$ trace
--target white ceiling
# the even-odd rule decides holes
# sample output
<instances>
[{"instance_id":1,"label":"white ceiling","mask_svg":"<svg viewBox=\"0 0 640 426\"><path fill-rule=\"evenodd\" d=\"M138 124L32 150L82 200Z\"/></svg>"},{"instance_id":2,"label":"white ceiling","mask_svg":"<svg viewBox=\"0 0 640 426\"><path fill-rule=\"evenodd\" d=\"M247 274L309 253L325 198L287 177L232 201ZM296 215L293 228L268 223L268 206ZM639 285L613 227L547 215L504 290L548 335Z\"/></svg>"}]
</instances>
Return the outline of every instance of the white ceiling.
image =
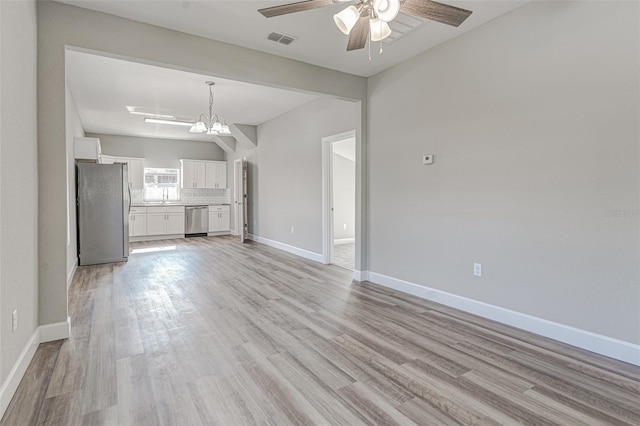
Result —
<instances>
[{"instance_id":1,"label":"white ceiling","mask_svg":"<svg viewBox=\"0 0 640 426\"><path fill-rule=\"evenodd\" d=\"M117 1L111 0L60 0L63 2L211 39L230 43L361 76L370 76L466 32L527 3L530 0L443 0L448 4L472 10L472 14L460 27L456 28L435 22L430 22L405 37L386 47L382 55L378 55L378 43L371 48L373 61L369 65L367 48L358 51L346 52L347 38L338 30L333 22L332 15L346 7L349 3L342 3L323 8L266 19L256 11L261 8L293 2L289 0L267 1L255 1L237 0L232 1L202 0L191 1L153 0ZM269 41L265 38L271 31L300 38L288 46Z\"/></svg>"},{"instance_id":2,"label":"white ceiling","mask_svg":"<svg viewBox=\"0 0 640 426\"><path fill-rule=\"evenodd\" d=\"M67 81L77 106L81 121L86 132L158 138L210 141L210 136L189 133L189 127L145 123L143 116L129 114L127 106L139 107L193 121L201 114L208 111L209 93L205 81L210 80L215 82L213 112L223 116L229 124L258 125L317 98L313 95L229 80L110 58L67 49L66 60Z\"/></svg>"}]
</instances>

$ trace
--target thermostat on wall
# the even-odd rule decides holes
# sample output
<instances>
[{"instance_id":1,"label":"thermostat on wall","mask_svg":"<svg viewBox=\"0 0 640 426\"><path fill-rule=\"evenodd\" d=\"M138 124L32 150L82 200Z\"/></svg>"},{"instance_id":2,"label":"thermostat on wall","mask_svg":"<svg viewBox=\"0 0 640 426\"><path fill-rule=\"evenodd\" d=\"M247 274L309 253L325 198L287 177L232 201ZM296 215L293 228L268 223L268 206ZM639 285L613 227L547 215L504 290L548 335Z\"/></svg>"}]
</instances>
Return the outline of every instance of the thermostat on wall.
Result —
<instances>
[{"instance_id":1,"label":"thermostat on wall","mask_svg":"<svg viewBox=\"0 0 640 426\"><path fill-rule=\"evenodd\" d=\"M433 164L434 162L434 155L432 154L427 154L429 155L424 155L423 158L422 163L426 165L429 164Z\"/></svg>"}]
</instances>

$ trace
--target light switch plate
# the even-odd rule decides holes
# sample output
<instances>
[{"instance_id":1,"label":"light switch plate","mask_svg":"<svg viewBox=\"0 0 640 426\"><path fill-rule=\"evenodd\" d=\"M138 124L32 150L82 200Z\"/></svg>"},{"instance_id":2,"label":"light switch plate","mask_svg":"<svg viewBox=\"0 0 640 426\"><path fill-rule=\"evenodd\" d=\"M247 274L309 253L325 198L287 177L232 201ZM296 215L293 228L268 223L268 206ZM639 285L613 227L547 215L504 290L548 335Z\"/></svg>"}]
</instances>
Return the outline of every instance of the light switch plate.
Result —
<instances>
[{"instance_id":1,"label":"light switch plate","mask_svg":"<svg viewBox=\"0 0 640 426\"><path fill-rule=\"evenodd\" d=\"M434 162L434 155L432 154L426 154L428 155L423 155L423 157L422 161L424 165L433 164Z\"/></svg>"},{"instance_id":2,"label":"light switch plate","mask_svg":"<svg viewBox=\"0 0 640 426\"><path fill-rule=\"evenodd\" d=\"M475 263L473 264L474 268L474 276L482 277L482 265L478 263Z\"/></svg>"}]
</instances>

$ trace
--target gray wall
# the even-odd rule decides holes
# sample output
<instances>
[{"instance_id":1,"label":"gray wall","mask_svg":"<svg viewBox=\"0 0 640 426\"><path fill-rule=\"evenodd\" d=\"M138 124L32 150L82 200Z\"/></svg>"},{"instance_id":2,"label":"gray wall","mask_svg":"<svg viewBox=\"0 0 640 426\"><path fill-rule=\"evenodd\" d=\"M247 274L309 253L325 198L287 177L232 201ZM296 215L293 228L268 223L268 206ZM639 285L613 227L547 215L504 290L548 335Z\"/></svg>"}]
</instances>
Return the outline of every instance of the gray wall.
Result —
<instances>
[{"instance_id":1,"label":"gray wall","mask_svg":"<svg viewBox=\"0 0 640 426\"><path fill-rule=\"evenodd\" d=\"M65 121L63 105L65 95L64 56L65 46L74 46L122 58L187 70L209 75L277 87L284 87L362 101L360 111L366 111L366 79L236 46L55 2L38 2L38 155L48 160L39 163L39 217L40 297L47 302L40 304L39 319L41 325L65 321L67 316L66 272L65 155Z\"/></svg>"},{"instance_id":2,"label":"gray wall","mask_svg":"<svg viewBox=\"0 0 640 426\"><path fill-rule=\"evenodd\" d=\"M309 103L258 126L258 141L257 148L250 150L237 149L236 153L227 156L230 188L233 192L233 160L246 156L249 163L249 185L250 233L262 237L316 253L322 253L322 138L359 128L360 120L358 103L324 98ZM295 227L295 234L290 233L291 226Z\"/></svg>"},{"instance_id":3,"label":"gray wall","mask_svg":"<svg viewBox=\"0 0 640 426\"><path fill-rule=\"evenodd\" d=\"M172 168L180 168L180 159L210 160L224 160L224 152L215 142L204 142L162 139L126 136L96 134L92 133L88 135L100 139L103 154L116 156L145 158L145 167Z\"/></svg>"},{"instance_id":4,"label":"gray wall","mask_svg":"<svg viewBox=\"0 0 640 426\"><path fill-rule=\"evenodd\" d=\"M37 244L38 234L37 211L38 207L36 101L36 7L33 1L8 2L3 0L0 5L0 211L0 311L2 320L0 324L0 383L3 383L37 326L38 298L37 273ZM11 330L11 312L18 309L19 327L14 334ZM60 214L64 217L66 212L63 208ZM61 187L64 192L64 180Z\"/></svg>"},{"instance_id":5,"label":"gray wall","mask_svg":"<svg viewBox=\"0 0 640 426\"><path fill-rule=\"evenodd\" d=\"M333 193L334 239L340 239L355 238L355 162L334 153L333 156L332 166ZM346 229L343 228L346 224ZM349 143L355 143L354 141Z\"/></svg>"},{"instance_id":6,"label":"gray wall","mask_svg":"<svg viewBox=\"0 0 640 426\"><path fill-rule=\"evenodd\" d=\"M74 146L74 138L78 136L83 137L85 134L83 126L72 94L67 84L65 91L66 146L67 158L67 179L68 209L67 213L69 218L67 231L68 235L67 248L67 286L71 284L72 273L77 261L77 232L76 207L75 196L76 192L75 171Z\"/></svg>"},{"instance_id":7,"label":"gray wall","mask_svg":"<svg viewBox=\"0 0 640 426\"><path fill-rule=\"evenodd\" d=\"M369 79L369 104L370 270L380 273L632 343L640 343L639 128L639 11L637 2L533 2L505 16ZM436 154L434 166L421 165L422 154ZM483 263L483 277L473 277L472 263ZM608 212L617 209L627 213L613 218Z\"/></svg>"}]
</instances>

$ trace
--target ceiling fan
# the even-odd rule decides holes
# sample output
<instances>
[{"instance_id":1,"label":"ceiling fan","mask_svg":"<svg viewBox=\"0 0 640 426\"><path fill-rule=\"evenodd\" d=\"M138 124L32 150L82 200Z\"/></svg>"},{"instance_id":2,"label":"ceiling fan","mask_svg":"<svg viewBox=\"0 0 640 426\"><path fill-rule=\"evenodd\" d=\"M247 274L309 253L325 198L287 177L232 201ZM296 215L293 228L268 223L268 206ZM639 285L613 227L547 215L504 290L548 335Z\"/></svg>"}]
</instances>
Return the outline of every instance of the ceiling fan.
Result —
<instances>
[{"instance_id":1,"label":"ceiling fan","mask_svg":"<svg viewBox=\"0 0 640 426\"><path fill-rule=\"evenodd\" d=\"M381 41L392 33L388 24L401 12L411 15L432 20L456 27L460 26L472 12L468 10L429 0L357 0L356 4L350 6L334 15L334 21L338 27L345 35L349 35L347 51L355 50L364 48L369 37L373 41ZM267 18L329 6L339 2L349 2L354 0L306 0L257 10Z\"/></svg>"}]
</instances>

